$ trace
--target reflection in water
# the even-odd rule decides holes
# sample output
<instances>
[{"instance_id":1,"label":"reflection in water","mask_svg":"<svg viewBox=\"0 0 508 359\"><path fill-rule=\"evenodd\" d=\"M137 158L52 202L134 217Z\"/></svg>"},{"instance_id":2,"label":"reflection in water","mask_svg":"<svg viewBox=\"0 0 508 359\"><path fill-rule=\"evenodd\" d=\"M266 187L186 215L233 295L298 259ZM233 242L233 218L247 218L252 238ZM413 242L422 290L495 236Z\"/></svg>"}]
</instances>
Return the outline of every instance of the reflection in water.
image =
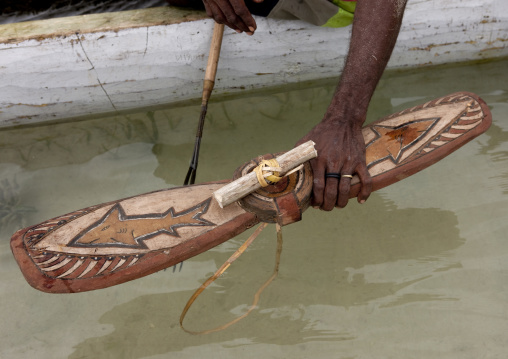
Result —
<instances>
[{"instance_id":1,"label":"reflection in water","mask_svg":"<svg viewBox=\"0 0 508 359\"><path fill-rule=\"evenodd\" d=\"M26 226L26 217L28 213L37 211L33 207L22 205L19 196L20 187L15 177L12 179L5 178L0 181L0 228L22 228Z\"/></svg>"},{"instance_id":2,"label":"reflection in water","mask_svg":"<svg viewBox=\"0 0 508 359\"><path fill-rule=\"evenodd\" d=\"M393 202L375 194L370 200L377 216L369 219L368 226L362 225L363 217L372 215L371 210L358 205L340 213L340 224L328 215L323 224L323 213L313 210L306 212L304 221L284 228L285 245L279 276L262 295L257 311L225 331L201 336L192 336L182 331L177 324L181 311L193 291L186 290L164 294L143 295L115 307L100 318L100 323L113 325L114 331L104 336L87 339L78 345L71 358L92 357L106 350L114 350L116 356L124 358L140 358L162 353L179 352L190 345L198 345L206 343L239 342L243 345L257 343L288 345L308 342L354 340L355 334L346 329L323 329L315 319L307 313L317 306L341 308L347 311L349 307L372 305L384 308L415 302L459 300L436 293L410 294L397 294L403 289L432 276L434 271L443 271L461 267L457 263L447 264L447 255L464 243L457 228L457 218L453 212L434 209L398 210ZM243 313L251 302L254 292L270 274L275 246L273 228L268 227L259 243L254 243L251 250L244 254L213 287L208 288L192 307L185 326L192 330L208 329L226 322ZM425 269L393 279L385 277L372 278L371 267L390 272L392 265L418 266L419 261ZM219 268L225 255L208 255ZM204 280L210 273L202 273ZM338 315L334 320L340 322Z\"/></svg>"},{"instance_id":3,"label":"reflection in water","mask_svg":"<svg viewBox=\"0 0 508 359\"><path fill-rule=\"evenodd\" d=\"M0 130L0 141L2 148L0 155L0 163L15 163L28 170L33 170L63 166L69 164L84 163L99 155L124 145L138 142L155 143L158 139L160 131L171 132L171 121L160 121L155 123L153 111L141 114L112 117L108 121L104 119L39 126L16 129L6 129Z\"/></svg>"},{"instance_id":4,"label":"reflection in water","mask_svg":"<svg viewBox=\"0 0 508 359\"><path fill-rule=\"evenodd\" d=\"M433 301L458 301L458 298L446 298L441 295L431 294L404 294L396 299L392 302L381 306L381 308L394 307L394 306L403 305L410 303L418 302Z\"/></svg>"},{"instance_id":5,"label":"reflection in water","mask_svg":"<svg viewBox=\"0 0 508 359\"><path fill-rule=\"evenodd\" d=\"M506 121L499 121L501 122L498 126L495 122L489 130L490 139L482 147L482 153L487 154L491 157L494 164L499 167L499 173L492 177L492 179L496 180L502 188L504 194L508 194L508 169L504 164L508 159L508 126L505 125ZM489 102L490 107L493 114L493 118L506 119L506 115L508 112L508 90L506 91L501 91L498 95L494 95L491 102Z\"/></svg>"}]
</instances>

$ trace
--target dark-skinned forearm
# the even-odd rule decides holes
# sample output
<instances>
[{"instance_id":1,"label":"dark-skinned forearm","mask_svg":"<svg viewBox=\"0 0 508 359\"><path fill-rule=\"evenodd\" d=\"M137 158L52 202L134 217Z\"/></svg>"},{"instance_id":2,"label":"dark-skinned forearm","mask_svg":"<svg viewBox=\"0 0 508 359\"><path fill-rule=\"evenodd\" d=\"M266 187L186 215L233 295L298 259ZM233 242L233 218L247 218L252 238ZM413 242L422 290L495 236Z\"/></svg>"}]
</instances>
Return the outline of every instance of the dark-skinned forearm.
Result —
<instances>
[{"instance_id":1,"label":"dark-skinned forearm","mask_svg":"<svg viewBox=\"0 0 508 359\"><path fill-rule=\"evenodd\" d=\"M397 39L401 24L406 0L360 0L357 4L353 26L349 52L340 81L324 120L329 121L353 121L360 125L364 122L369 102L388 62Z\"/></svg>"}]
</instances>

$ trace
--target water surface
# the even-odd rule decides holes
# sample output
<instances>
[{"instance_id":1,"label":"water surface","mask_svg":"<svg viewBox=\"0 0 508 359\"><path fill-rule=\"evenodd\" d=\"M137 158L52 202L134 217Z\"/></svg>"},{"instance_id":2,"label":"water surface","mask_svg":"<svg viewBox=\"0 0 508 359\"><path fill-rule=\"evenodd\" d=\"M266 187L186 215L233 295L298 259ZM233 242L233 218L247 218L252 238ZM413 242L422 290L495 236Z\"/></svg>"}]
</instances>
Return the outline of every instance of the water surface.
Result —
<instances>
[{"instance_id":1,"label":"water surface","mask_svg":"<svg viewBox=\"0 0 508 359\"><path fill-rule=\"evenodd\" d=\"M263 294L258 307L249 317L225 331L197 337L181 331L178 324L180 313L192 292L222 264L248 235L244 234L185 262L181 272L168 270L115 287L81 294L55 295L38 292L27 285L10 252L9 238L16 229L93 204L182 184L193 146L195 128L199 115L199 105L175 106L78 122L0 131L0 354L1 358L260 358L505 358L508 352L508 223L508 59L498 62L385 73L371 104L368 121L461 89L479 94L490 105L494 122L489 131L427 170L373 194L364 206L352 202L344 209L327 213L310 209L305 213L303 221L284 228L284 245L280 275ZM213 98L209 108L197 181L211 181L230 177L238 165L260 154L290 149L322 116L334 91L334 79L232 98ZM275 229L270 225L252 246L195 304L185 321L189 329L202 330L218 325L243 313L252 300L252 295L271 273L275 252Z\"/></svg>"}]
</instances>

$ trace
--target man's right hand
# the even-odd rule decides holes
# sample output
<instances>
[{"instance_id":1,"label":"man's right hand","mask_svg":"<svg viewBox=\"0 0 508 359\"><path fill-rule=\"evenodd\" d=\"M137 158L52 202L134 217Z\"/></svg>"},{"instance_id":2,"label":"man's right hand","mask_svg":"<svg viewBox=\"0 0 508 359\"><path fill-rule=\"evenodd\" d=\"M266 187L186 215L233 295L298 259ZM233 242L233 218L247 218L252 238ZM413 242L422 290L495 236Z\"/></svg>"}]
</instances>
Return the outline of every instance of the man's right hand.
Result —
<instances>
[{"instance_id":1,"label":"man's right hand","mask_svg":"<svg viewBox=\"0 0 508 359\"><path fill-rule=\"evenodd\" d=\"M203 0L207 15L214 19L217 23L226 25L239 33L244 32L249 35L253 34L257 28L256 23L250 12L245 4L244 0ZM261 2L264 0L255 0L255 2Z\"/></svg>"}]
</instances>

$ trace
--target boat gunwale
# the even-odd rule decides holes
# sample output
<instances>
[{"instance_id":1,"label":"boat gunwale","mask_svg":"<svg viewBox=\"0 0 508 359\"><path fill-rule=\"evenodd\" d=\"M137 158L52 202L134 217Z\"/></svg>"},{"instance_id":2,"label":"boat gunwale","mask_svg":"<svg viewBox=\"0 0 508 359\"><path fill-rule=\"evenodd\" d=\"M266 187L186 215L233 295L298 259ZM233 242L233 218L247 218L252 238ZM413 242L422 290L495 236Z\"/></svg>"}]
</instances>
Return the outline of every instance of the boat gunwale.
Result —
<instances>
[{"instance_id":1,"label":"boat gunwale","mask_svg":"<svg viewBox=\"0 0 508 359\"><path fill-rule=\"evenodd\" d=\"M71 36L77 33L82 34L104 32L114 32L127 29L169 25L201 20L208 18L204 11L180 8L176 7L165 6L161 7L103 13L82 15L39 20L5 24L0 25L0 44L15 44L30 40L35 40L40 41L53 38Z\"/></svg>"}]
</instances>

